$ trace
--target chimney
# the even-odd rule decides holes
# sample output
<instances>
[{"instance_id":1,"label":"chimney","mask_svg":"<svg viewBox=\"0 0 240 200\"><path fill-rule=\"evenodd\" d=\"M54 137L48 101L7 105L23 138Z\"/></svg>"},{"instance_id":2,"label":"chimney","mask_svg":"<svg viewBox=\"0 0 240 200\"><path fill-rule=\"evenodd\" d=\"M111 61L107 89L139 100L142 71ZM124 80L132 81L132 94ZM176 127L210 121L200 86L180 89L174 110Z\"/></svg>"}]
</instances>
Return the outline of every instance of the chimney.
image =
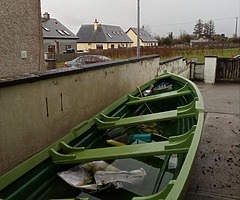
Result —
<instances>
[{"instance_id":1,"label":"chimney","mask_svg":"<svg viewBox=\"0 0 240 200\"><path fill-rule=\"evenodd\" d=\"M49 20L50 18L50 14L47 12L46 11L43 15L43 19L45 20Z\"/></svg>"},{"instance_id":2,"label":"chimney","mask_svg":"<svg viewBox=\"0 0 240 200\"><path fill-rule=\"evenodd\" d=\"M94 21L94 30L96 31L98 27L99 23L99 22L96 18Z\"/></svg>"}]
</instances>

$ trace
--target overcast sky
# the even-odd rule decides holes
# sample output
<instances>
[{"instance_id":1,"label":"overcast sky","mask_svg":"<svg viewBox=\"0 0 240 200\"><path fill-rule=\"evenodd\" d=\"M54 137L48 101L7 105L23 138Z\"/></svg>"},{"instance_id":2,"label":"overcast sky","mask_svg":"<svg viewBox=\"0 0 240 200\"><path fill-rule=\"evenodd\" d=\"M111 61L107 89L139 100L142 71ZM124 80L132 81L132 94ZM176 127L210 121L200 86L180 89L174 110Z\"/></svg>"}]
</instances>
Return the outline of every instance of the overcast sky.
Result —
<instances>
[{"instance_id":1,"label":"overcast sky","mask_svg":"<svg viewBox=\"0 0 240 200\"><path fill-rule=\"evenodd\" d=\"M240 0L161 0L140 0L140 7L141 13L140 26L145 25L150 29L153 35L163 36L167 36L169 32L173 32L173 36L178 36L181 32L185 31L190 34L192 34L194 25L198 19L202 19L205 23L211 19L214 21L216 33L223 33L230 38L235 33L236 21L236 17L238 17L238 37L240 34ZM130 27L137 27L137 0L58 0L41 0L42 15L45 12L49 12L51 17L58 20L69 29L76 34L82 24L89 24L93 23L94 19L98 19L101 24L120 26L125 32Z\"/></svg>"}]
</instances>

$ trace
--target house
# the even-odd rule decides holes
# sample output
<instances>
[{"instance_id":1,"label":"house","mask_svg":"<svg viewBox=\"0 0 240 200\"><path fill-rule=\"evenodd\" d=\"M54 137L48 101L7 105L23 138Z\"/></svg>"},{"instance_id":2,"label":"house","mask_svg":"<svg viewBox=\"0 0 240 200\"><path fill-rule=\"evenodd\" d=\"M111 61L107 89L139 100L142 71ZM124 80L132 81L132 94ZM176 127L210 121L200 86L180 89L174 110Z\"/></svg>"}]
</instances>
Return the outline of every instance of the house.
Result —
<instances>
[{"instance_id":1,"label":"house","mask_svg":"<svg viewBox=\"0 0 240 200\"><path fill-rule=\"evenodd\" d=\"M50 14L46 12L43 14L42 23L43 38L44 48L44 52L48 52L52 53L61 54L68 49L73 49L76 53L77 49L77 41L78 37L56 19L50 18Z\"/></svg>"},{"instance_id":2,"label":"house","mask_svg":"<svg viewBox=\"0 0 240 200\"><path fill-rule=\"evenodd\" d=\"M203 38L200 38L196 40L191 40L190 43L190 47L198 47L205 46L207 44L208 40Z\"/></svg>"},{"instance_id":3,"label":"house","mask_svg":"<svg viewBox=\"0 0 240 200\"><path fill-rule=\"evenodd\" d=\"M139 34L140 42L140 46L158 46L158 41L149 33L145 30L144 29L140 29L140 36ZM137 28L131 28L133 27L129 28L126 32L126 33L128 36L133 42L133 47L136 47L137 45L137 32L138 34Z\"/></svg>"},{"instance_id":4,"label":"house","mask_svg":"<svg viewBox=\"0 0 240 200\"><path fill-rule=\"evenodd\" d=\"M79 38L77 42L77 49L80 50L101 49L125 48L132 47L132 41L126 34L119 26L109 25L105 25L101 24L95 19L94 23L89 25L82 25L79 30L77 34Z\"/></svg>"}]
</instances>

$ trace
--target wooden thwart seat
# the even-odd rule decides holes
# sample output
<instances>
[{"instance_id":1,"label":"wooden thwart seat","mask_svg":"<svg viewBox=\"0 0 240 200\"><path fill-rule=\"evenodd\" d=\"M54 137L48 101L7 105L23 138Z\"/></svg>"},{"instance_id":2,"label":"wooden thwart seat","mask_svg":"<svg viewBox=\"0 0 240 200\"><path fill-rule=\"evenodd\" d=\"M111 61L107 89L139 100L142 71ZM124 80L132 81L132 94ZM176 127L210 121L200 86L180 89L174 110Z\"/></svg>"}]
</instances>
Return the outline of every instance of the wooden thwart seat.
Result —
<instances>
[{"instance_id":1,"label":"wooden thwart seat","mask_svg":"<svg viewBox=\"0 0 240 200\"><path fill-rule=\"evenodd\" d=\"M107 115L102 114L101 119L97 118L95 118L96 123L99 129L106 129L119 127L124 126L130 126L137 125L143 123L149 123L159 121L163 121L176 119L180 118L191 117L196 115L196 111L195 106L196 100L195 98L192 102L187 105L178 107L177 110L168 111L157 113L143 115L130 117L126 118L121 118L115 117L113 118L105 116Z\"/></svg>"},{"instance_id":2,"label":"wooden thwart seat","mask_svg":"<svg viewBox=\"0 0 240 200\"><path fill-rule=\"evenodd\" d=\"M144 97L135 97L129 94L128 96L129 100L130 101L125 104L130 105L145 103L153 101L161 100L175 97L182 96L192 93L189 87L187 82L183 87L176 91L173 91L165 93L153 95L148 96Z\"/></svg>"},{"instance_id":3,"label":"wooden thwart seat","mask_svg":"<svg viewBox=\"0 0 240 200\"><path fill-rule=\"evenodd\" d=\"M170 154L183 153L187 152L191 144L195 129L194 127L186 133L179 136L169 137L173 138L168 141L156 142L141 144L129 145L123 146L111 147L92 149L86 149L79 147L71 147L67 145L62 142L62 150L67 152L64 154L60 153L53 149L50 150L50 154L52 155L52 159L55 164L69 164L87 162L97 160L106 160L113 159L130 158L144 156L149 156L166 154Z\"/></svg>"}]
</instances>

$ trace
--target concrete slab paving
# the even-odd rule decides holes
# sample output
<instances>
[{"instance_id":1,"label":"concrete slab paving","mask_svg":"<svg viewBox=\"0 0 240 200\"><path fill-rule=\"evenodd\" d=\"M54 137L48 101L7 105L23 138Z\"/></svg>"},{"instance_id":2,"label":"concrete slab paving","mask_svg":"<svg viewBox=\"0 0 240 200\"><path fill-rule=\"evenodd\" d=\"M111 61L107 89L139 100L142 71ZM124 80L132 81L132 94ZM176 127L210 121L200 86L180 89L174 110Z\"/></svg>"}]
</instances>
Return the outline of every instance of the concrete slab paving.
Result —
<instances>
[{"instance_id":1,"label":"concrete slab paving","mask_svg":"<svg viewBox=\"0 0 240 200\"><path fill-rule=\"evenodd\" d=\"M211 84L205 84L202 82L198 82L196 83L202 94L204 101L205 108L205 112L221 113L225 113L240 114L240 85L235 83L221 83L213 85Z\"/></svg>"},{"instance_id":2,"label":"concrete slab paving","mask_svg":"<svg viewBox=\"0 0 240 200\"><path fill-rule=\"evenodd\" d=\"M239 114L240 106L240 84L224 84L208 85L201 83L197 83L198 86L203 96L205 107L206 117L201 142L199 147L193 172L187 194L185 200L233 200L240 199L240 112Z\"/></svg>"}]
</instances>

